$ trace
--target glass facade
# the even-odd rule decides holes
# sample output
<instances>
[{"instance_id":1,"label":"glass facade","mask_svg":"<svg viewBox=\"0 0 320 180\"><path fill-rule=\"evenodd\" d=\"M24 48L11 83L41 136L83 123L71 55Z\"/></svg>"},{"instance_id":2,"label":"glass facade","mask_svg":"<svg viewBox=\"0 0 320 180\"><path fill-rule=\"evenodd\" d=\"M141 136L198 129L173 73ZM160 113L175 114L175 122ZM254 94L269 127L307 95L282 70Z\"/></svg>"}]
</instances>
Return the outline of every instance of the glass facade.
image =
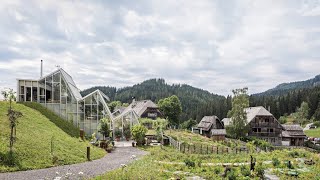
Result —
<instances>
[{"instance_id":1,"label":"glass facade","mask_svg":"<svg viewBox=\"0 0 320 180\"><path fill-rule=\"evenodd\" d=\"M18 101L26 101L37 102L41 104L57 114L63 118L71 122L77 127L84 130L90 136L93 132L98 134L97 130L99 123L100 119L105 118L110 118L112 121L113 119L112 115L106 103L110 99L99 90L95 91L83 98L80 94L79 90L76 86L70 75L69 75L62 69L60 69L44 77L39 80L27 80L19 79L18 82L17 95L18 93Z\"/></svg>"}]
</instances>

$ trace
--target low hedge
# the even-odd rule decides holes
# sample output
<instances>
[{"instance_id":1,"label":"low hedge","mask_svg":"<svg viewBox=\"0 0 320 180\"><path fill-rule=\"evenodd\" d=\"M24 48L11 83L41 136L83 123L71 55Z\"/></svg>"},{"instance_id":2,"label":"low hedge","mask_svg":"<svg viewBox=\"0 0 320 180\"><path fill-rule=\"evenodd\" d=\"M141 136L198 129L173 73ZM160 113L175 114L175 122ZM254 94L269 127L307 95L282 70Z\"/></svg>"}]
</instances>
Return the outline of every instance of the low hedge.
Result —
<instances>
[{"instance_id":1,"label":"low hedge","mask_svg":"<svg viewBox=\"0 0 320 180\"><path fill-rule=\"evenodd\" d=\"M41 105L41 104L34 102L18 102L30 108L34 109L38 111L45 116L58 127L70 136L78 138L80 136L79 133L79 128L75 127L72 123L66 120L55 114L55 113Z\"/></svg>"}]
</instances>

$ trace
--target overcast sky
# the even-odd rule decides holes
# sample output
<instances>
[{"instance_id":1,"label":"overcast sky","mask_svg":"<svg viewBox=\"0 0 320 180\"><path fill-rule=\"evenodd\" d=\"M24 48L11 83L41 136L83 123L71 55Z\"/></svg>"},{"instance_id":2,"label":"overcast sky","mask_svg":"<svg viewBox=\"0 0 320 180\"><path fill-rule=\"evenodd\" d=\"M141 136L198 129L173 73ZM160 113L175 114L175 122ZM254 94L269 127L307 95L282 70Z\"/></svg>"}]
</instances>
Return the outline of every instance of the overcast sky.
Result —
<instances>
[{"instance_id":1,"label":"overcast sky","mask_svg":"<svg viewBox=\"0 0 320 180\"><path fill-rule=\"evenodd\" d=\"M40 75L40 60L44 59L44 75L56 69L55 65L59 65L71 75L81 90L98 85L106 85L120 87L129 86L151 78L163 78L169 83L184 83L223 95L230 94L232 89L248 86L250 93L261 92L273 87L280 83L309 79L320 73L320 0L310 1L272 1L268 0L250 1L241 0L237 1L176 0L138 1L127 0L107 1L47 1L43 0L35 1L24 1L9 0L0 2L0 89L7 87L16 88L16 78L38 79Z\"/></svg>"}]
</instances>

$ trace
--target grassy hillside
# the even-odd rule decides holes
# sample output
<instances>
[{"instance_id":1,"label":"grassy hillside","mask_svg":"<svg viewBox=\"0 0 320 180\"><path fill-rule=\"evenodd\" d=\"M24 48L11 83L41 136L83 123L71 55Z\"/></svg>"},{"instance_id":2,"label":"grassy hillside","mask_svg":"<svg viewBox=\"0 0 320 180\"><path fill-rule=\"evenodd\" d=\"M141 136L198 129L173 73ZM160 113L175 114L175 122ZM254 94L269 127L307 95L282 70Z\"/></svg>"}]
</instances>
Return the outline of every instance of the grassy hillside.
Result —
<instances>
[{"instance_id":1,"label":"grassy hillside","mask_svg":"<svg viewBox=\"0 0 320 180\"><path fill-rule=\"evenodd\" d=\"M6 115L9 103L5 102L0 102L0 158L0 172L45 168L54 166L77 163L86 161L86 147L90 144L87 142L82 142L77 138L72 137L58 127L45 116L38 111L21 104L14 104L12 108L23 113L23 117L19 119L19 123L17 127L17 140L14 146L15 157L16 161L15 160L16 165L12 167L6 166L4 159L8 151L9 137L10 132L8 119ZM101 149L92 147L91 152L91 159L95 159L103 157L106 153ZM53 143L53 155L57 158L55 162L51 152L51 140Z\"/></svg>"},{"instance_id":2,"label":"grassy hillside","mask_svg":"<svg viewBox=\"0 0 320 180\"><path fill-rule=\"evenodd\" d=\"M57 126L62 130L68 134L73 137L79 137L79 128L75 127L72 123L65 120L60 117L53 112L49 110L40 104L39 103L31 102L19 102L22 103L24 105L29 107L38 111L46 117Z\"/></svg>"}]
</instances>

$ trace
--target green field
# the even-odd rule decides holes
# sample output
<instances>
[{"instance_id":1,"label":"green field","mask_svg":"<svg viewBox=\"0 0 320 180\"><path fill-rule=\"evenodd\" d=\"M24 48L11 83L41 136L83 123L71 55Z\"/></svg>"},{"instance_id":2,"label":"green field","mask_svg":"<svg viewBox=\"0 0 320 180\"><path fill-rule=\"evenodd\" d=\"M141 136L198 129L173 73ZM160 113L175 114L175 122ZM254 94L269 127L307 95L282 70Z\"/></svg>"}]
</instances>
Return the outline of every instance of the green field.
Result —
<instances>
[{"instance_id":1,"label":"green field","mask_svg":"<svg viewBox=\"0 0 320 180\"><path fill-rule=\"evenodd\" d=\"M320 138L320 128L316 128L318 129L312 129L304 131L305 134L309 137L316 137Z\"/></svg>"},{"instance_id":2,"label":"green field","mask_svg":"<svg viewBox=\"0 0 320 180\"><path fill-rule=\"evenodd\" d=\"M38 111L25 106L21 104L13 104L13 108L18 111L22 112L23 116L19 119L19 123L17 127L17 139L14 145L15 166L7 166L4 160L8 153L9 137L10 130L8 118L6 116L9 103L5 102L0 102L0 154L1 158L0 163L0 172L16 171L21 170L36 169L68 164L72 164L86 161L86 147L90 145L88 142L83 142L78 138L72 137L59 128L45 116ZM99 148L92 147L91 152L91 159L95 159L103 157L105 155L105 151ZM53 153L51 153L51 149L53 146Z\"/></svg>"}]
</instances>

